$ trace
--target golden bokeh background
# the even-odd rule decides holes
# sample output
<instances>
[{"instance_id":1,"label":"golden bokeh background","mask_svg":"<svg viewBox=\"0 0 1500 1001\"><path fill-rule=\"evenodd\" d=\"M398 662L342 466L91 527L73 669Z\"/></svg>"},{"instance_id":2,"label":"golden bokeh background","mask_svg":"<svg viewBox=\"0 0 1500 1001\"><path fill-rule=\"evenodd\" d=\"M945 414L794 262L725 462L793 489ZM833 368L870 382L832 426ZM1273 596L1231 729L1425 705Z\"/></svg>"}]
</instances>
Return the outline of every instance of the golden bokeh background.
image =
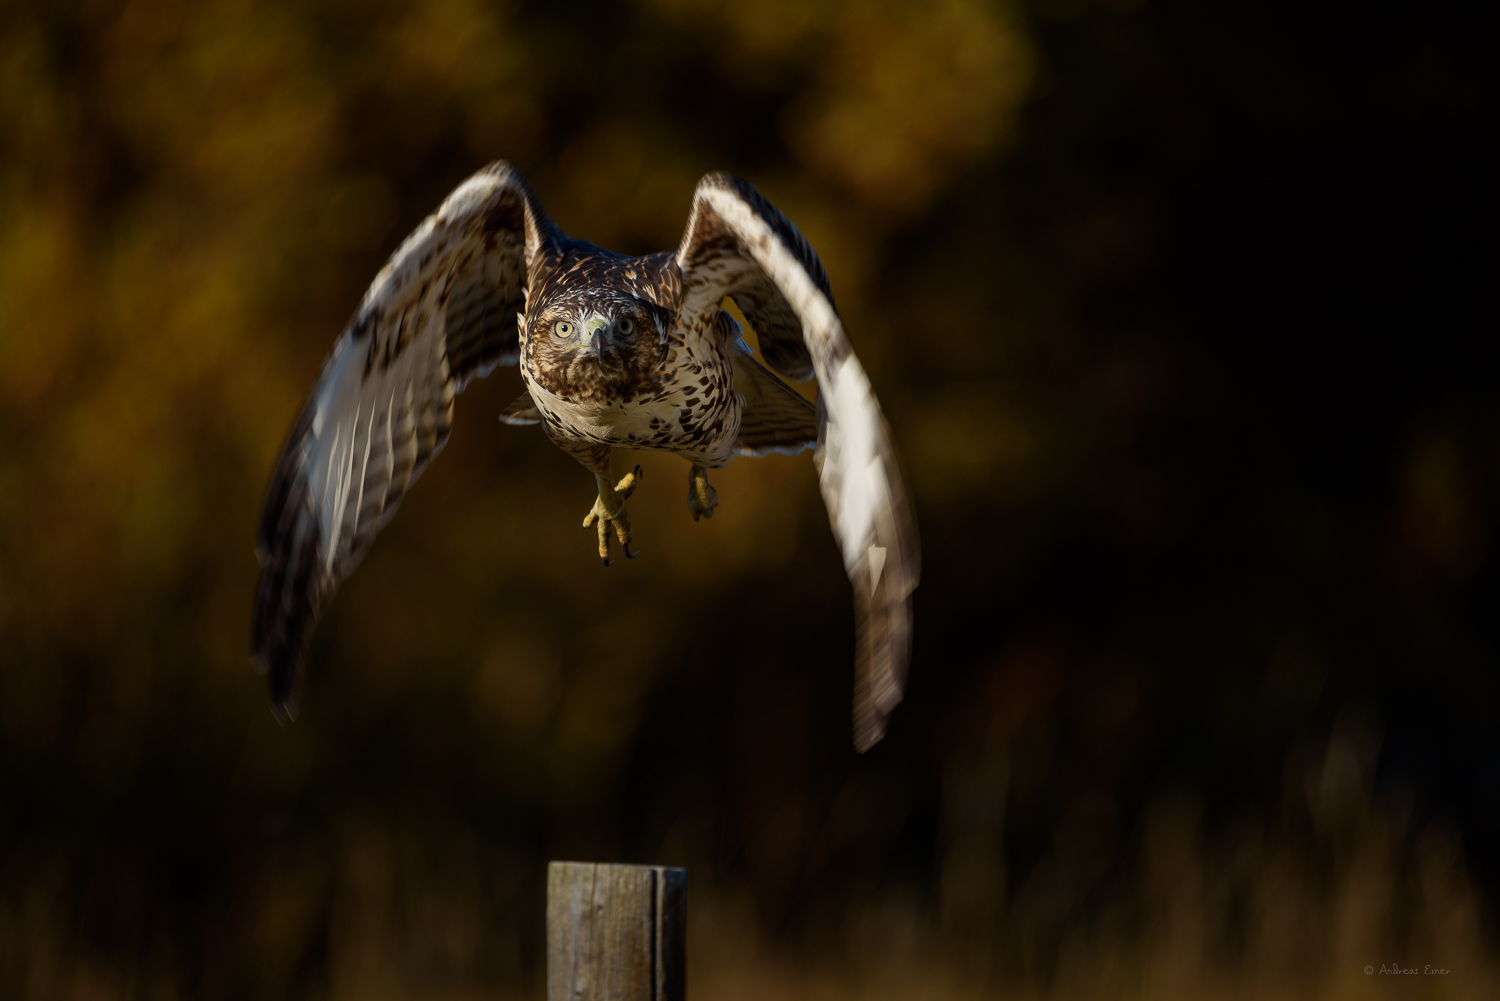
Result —
<instances>
[{"instance_id":1,"label":"golden bokeh background","mask_svg":"<svg viewBox=\"0 0 1500 1001\"><path fill-rule=\"evenodd\" d=\"M694 998L1483 998L1500 992L1491 902L1500 878L1497 568L1491 545L1500 481L1496 356L1481 314L1471 205L1495 174L1481 66L1494 19L1443 5L1334 10L1122 0L639 0L617 3L85 0L0 4L0 996L22 998L541 998L544 864L556 857L690 866L690 988ZM691 522L680 461L652 455L630 509L643 559L602 571L580 519L593 498L590 477L535 433L496 422L520 380L500 371L459 398L453 437L314 633L300 721L279 729L246 656L257 508L282 440L338 332L385 256L460 179L497 157L517 162L566 232L627 253L676 245L698 176L727 168L756 183L812 239L901 446L927 555L909 697L884 743L862 758L850 750L851 602L807 455L741 462L718 474L719 515ZM1366 965L1452 972L1365 975Z\"/></svg>"}]
</instances>

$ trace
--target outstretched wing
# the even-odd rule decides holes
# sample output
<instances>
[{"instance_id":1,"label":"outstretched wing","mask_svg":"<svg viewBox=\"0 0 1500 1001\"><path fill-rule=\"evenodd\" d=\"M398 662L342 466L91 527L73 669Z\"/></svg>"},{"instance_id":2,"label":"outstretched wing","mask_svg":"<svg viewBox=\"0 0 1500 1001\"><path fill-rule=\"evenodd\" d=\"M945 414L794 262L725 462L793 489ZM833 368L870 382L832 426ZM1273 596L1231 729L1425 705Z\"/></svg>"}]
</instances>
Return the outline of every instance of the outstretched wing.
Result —
<instances>
[{"instance_id":1,"label":"outstretched wing","mask_svg":"<svg viewBox=\"0 0 1500 1001\"><path fill-rule=\"evenodd\" d=\"M561 238L517 169L498 161L468 178L403 243L378 274L332 352L285 445L270 484L255 544L262 569L253 611L251 655L258 667L269 672L274 711L284 721L294 717L298 670L308 629L341 581L353 570L408 488L448 438L454 399L471 378L485 376L498 364L515 364L518 354L516 314L522 308L531 264L555 248Z\"/></svg>"},{"instance_id":2,"label":"outstretched wing","mask_svg":"<svg viewBox=\"0 0 1500 1001\"><path fill-rule=\"evenodd\" d=\"M688 225L677 254L683 293L679 324L702 323L716 314L725 295L732 296L756 331L767 363L795 379L815 373L819 383L818 443L816 457L822 492L854 591L859 638L853 711L855 745L861 752L882 738L888 716L902 698L910 651L913 591L919 579L920 558L916 531L887 427L869 382L844 333L821 261L798 230L750 184L724 173L706 175L697 188Z\"/></svg>"}]
</instances>

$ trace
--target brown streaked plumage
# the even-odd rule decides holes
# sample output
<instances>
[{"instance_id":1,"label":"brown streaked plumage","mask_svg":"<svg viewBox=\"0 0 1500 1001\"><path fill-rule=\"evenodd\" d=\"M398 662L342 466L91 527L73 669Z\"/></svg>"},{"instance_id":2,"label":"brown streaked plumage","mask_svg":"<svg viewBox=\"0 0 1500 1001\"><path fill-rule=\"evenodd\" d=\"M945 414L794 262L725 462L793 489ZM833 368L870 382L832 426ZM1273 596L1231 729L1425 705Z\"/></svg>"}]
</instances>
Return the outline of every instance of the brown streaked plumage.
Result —
<instances>
[{"instance_id":1,"label":"brown streaked plumage","mask_svg":"<svg viewBox=\"0 0 1500 1001\"><path fill-rule=\"evenodd\" d=\"M272 479L255 544L262 569L253 611L251 658L270 674L273 708L284 722L295 716L299 666L310 626L449 433L454 399L468 381L500 364L518 363L527 392L500 415L508 424L541 424L551 440L595 474L598 497L584 524L597 528L600 556L608 566L612 536L630 557L631 532L624 504L639 477L639 468L614 483L609 462L614 448L674 451L690 463L688 505L695 518L712 515L717 499L706 473L737 458L814 447L823 493L854 591L859 639L854 706L855 744L862 751L878 740L903 690L911 639L911 596L920 572L917 538L889 435L872 391L842 329L822 263L795 227L751 186L726 174L709 174L699 184L686 230L677 250L632 259L567 237L552 223L516 168L497 162L464 181L400 247L374 281L327 362L289 437ZM745 346L739 326L720 306L731 296L758 335L764 364ZM816 409L775 373L820 382Z\"/></svg>"}]
</instances>

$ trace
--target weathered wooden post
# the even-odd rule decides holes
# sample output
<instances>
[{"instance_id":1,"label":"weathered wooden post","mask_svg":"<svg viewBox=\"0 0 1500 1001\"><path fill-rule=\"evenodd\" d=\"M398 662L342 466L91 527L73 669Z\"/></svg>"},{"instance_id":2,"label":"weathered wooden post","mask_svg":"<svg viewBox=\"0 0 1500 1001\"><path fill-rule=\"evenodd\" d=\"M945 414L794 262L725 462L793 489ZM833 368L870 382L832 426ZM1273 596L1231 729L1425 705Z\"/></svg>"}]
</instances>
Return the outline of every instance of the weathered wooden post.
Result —
<instances>
[{"instance_id":1,"label":"weathered wooden post","mask_svg":"<svg viewBox=\"0 0 1500 1001\"><path fill-rule=\"evenodd\" d=\"M547 936L548 1001L685 1001L685 941L687 870L667 867L566 862L551 862L548 873Z\"/></svg>"}]
</instances>

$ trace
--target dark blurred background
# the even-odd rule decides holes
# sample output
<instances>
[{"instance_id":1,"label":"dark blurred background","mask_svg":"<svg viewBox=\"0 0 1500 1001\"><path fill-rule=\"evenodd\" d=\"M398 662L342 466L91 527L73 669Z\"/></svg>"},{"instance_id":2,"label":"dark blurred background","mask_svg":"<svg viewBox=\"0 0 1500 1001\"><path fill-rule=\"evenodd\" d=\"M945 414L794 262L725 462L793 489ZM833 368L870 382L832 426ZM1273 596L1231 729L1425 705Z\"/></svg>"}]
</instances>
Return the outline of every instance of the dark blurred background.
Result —
<instances>
[{"instance_id":1,"label":"dark blurred background","mask_svg":"<svg viewBox=\"0 0 1500 1001\"><path fill-rule=\"evenodd\" d=\"M0 996L22 998L542 998L544 864L554 858L691 866L690 989L702 998L1244 997L1495 997L1500 991L1492 908L1500 882L1497 500L1500 495L1500 388L1493 286L1497 20L1493 4L937 0L904 3L672 0L590 4L103 0L0 8ZM739 462L715 479L724 505L712 522L688 518L681 462L652 456L631 508L644 558L604 572L579 524L593 483L539 434L494 419L521 387L501 371L460 398L453 437L315 632L301 720L281 730L246 657L254 521L277 450L335 337L384 258L457 181L495 157L518 162L565 231L628 253L675 246L699 175L722 167L755 182L817 246L905 458L926 552L909 693L884 742L862 758L850 749L853 610L808 455ZM1365 976L1365 964L1452 973Z\"/></svg>"}]
</instances>

